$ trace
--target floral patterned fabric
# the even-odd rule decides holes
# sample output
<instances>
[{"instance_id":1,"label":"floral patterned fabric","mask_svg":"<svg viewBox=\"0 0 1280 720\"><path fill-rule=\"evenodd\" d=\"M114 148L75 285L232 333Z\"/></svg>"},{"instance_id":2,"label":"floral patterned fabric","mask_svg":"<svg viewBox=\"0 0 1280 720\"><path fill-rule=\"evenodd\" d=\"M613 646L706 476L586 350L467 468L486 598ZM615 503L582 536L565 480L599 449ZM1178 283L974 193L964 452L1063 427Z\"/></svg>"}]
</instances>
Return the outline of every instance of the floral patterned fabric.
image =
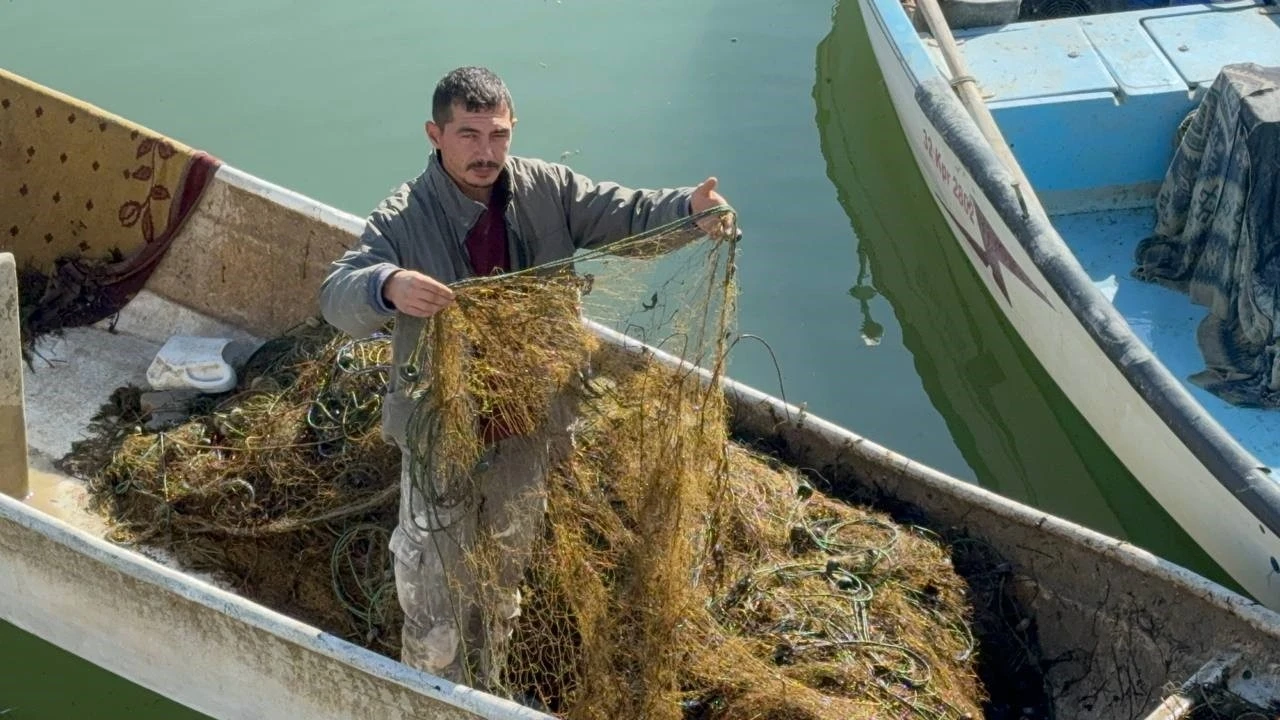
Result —
<instances>
[{"instance_id":1,"label":"floral patterned fabric","mask_svg":"<svg viewBox=\"0 0 1280 720\"><path fill-rule=\"evenodd\" d=\"M0 69L0 251L13 252L19 264L51 275L64 259L75 258L109 262L96 270L98 285L111 288L121 301L139 289L196 203L218 164L218 160L107 112Z\"/></svg>"}]
</instances>

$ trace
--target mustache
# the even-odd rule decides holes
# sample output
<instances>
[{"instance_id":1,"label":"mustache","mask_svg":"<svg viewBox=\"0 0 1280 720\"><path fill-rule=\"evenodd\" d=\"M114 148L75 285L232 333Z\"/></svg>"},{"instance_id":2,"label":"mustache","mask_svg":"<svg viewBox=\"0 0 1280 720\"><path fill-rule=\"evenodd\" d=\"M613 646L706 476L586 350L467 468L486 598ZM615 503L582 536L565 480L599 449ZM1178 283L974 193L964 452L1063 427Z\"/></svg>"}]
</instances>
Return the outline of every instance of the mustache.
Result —
<instances>
[{"instance_id":1,"label":"mustache","mask_svg":"<svg viewBox=\"0 0 1280 720\"><path fill-rule=\"evenodd\" d=\"M492 161L477 161L467 165L467 170L479 169L483 169L485 168L497 170L501 168L501 165Z\"/></svg>"}]
</instances>

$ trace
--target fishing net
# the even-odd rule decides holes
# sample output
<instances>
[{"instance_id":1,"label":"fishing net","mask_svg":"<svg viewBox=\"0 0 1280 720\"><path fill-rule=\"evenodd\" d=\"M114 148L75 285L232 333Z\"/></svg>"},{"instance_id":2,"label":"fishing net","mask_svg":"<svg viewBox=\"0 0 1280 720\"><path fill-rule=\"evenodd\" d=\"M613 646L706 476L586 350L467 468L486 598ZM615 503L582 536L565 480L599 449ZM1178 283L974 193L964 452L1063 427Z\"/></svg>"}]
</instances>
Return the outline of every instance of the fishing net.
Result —
<instances>
[{"instance_id":1,"label":"fishing net","mask_svg":"<svg viewBox=\"0 0 1280 720\"><path fill-rule=\"evenodd\" d=\"M391 348L385 336L352 341L320 323L308 323L264 344L243 369L236 391L200 398L189 410L190 420L149 431L138 388L120 388L94 419L88 438L75 445L63 468L87 478L92 499L112 523L112 540L149 552L159 549L187 569L207 573L235 592L373 649L393 653L399 650L399 612L393 583L386 577L390 559L387 544L397 511L399 454L382 440L379 429L382 390L385 384Z\"/></svg>"},{"instance_id":2,"label":"fishing net","mask_svg":"<svg viewBox=\"0 0 1280 720\"><path fill-rule=\"evenodd\" d=\"M470 508L483 496L476 469L498 437L535 438L547 450L542 531L533 543L521 586L523 602L493 691L529 700L564 718L739 718L978 717L984 699L965 583L952 568L945 544L928 532L824 497L799 473L730 441L728 408L719 384L734 334L737 233L708 236L694 221L729 221L728 207L581 255L570 262L457 283L454 303L429 321L407 364L391 367L386 337L354 342L311 330L280 342L289 349L193 420L163 433L124 431L94 485L132 541L161 545L233 575L242 593L262 598L262 583L276 582L274 603L365 645L395 655L400 617L386 544L395 522L398 454L375 439L380 392L392 372L410 380L415 407L405 432L412 492L432 508ZM501 544L482 531L468 547L466 564L477 581L467 589L482 615L494 613L504 558ZM329 610L299 602L307 593L329 597ZM284 550L267 570L246 559ZM568 404L573 423L553 422L554 408Z\"/></svg>"},{"instance_id":3,"label":"fishing net","mask_svg":"<svg viewBox=\"0 0 1280 720\"><path fill-rule=\"evenodd\" d=\"M734 331L736 233L707 238L691 220L528 273L471 280L457 285L455 304L432 319L410 362L411 374L421 377L407 435L413 489L433 508L478 504L475 469L485 454L490 427L518 437L539 436L539 447L572 447L547 463L545 531L535 545L525 580L525 600L498 683L503 691L572 718L662 717L874 717L886 711L932 717L979 714L980 688L971 667L975 642L967 630L964 588L938 543L925 533L817 496L796 472L778 468L730 443L726 402L719 384ZM483 531L468 549L473 585L454 588L488 613L504 612L497 591L509 550ZM577 422L568 428L553 419L553 407L568 396ZM477 624L494 628L496 617Z\"/></svg>"}]
</instances>

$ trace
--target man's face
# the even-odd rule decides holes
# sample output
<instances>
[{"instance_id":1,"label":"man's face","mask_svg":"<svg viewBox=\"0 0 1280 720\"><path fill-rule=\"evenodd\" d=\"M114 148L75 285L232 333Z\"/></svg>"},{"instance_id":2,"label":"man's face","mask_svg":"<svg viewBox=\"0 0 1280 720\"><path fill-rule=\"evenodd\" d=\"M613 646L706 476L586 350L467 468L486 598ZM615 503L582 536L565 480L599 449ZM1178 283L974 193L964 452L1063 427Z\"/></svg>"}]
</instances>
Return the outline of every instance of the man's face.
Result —
<instances>
[{"instance_id":1,"label":"man's face","mask_svg":"<svg viewBox=\"0 0 1280 720\"><path fill-rule=\"evenodd\" d=\"M444 167L452 178L461 185L463 190L486 190L494 184L507 159L514 122L509 109L505 105L495 109L471 112L455 102L452 109L452 118L442 126L430 121L426 124L427 133L434 147L440 151Z\"/></svg>"}]
</instances>

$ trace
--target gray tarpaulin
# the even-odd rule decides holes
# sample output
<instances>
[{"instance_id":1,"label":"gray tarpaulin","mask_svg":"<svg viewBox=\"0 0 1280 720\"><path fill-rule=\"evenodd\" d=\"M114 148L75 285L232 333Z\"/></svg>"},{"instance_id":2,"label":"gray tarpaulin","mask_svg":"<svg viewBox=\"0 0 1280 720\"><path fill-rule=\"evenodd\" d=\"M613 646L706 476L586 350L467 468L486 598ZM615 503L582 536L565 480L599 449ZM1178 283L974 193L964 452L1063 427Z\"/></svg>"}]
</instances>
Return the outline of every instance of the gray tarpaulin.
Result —
<instances>
[{"instance_id":1,"label":"gray tarpaulin","mask_svg":"<svg viewBox=\"0 0 1280 720\"><path fill-rule=\"evenodd\" d=\"M1280 408L1280 328L1276 325L1280 308L1280 69L1244 63L1224 67L1188 123L1156 201L1157 221L1154 234L1137 247L1134 275L1187 293L1192 301L1210 309L1197 331L1197 341L1207 367L1189 380L1236 405Z\"/></svg>"}]
</instances>

